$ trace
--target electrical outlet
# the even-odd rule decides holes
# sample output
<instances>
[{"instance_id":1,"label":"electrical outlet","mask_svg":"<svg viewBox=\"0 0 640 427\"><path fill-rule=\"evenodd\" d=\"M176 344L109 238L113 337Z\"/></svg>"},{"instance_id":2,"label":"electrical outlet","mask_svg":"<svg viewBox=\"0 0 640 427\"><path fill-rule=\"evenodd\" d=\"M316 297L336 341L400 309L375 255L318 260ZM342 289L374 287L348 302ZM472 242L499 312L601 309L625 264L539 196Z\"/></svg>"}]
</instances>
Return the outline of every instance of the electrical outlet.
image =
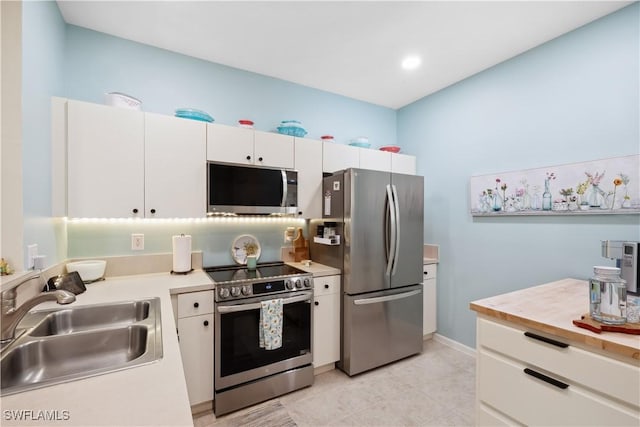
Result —
<instances>
[{"instance_id":1,"label":"electrical outlet","mask_svg":"<svg viewBox=\"0 0 640 427\"><path fill-rule=\"evenodd\" d=\"M27 245L27 255L28 263L27 268L30 269L34 268L34 260L38 255L38 246L37 244Z\"/></svg>"},{"instance_id":2,"label":"electrical outlet","mask_svg":"<svg viewBox=\"0 0 640 427\"><path fill-rule=\"evenodd\" d=\"M134 250L144 250L144 234L139 234L133 233L135 234L131 234L131 249Z\"/></svg>"}]
</instances>

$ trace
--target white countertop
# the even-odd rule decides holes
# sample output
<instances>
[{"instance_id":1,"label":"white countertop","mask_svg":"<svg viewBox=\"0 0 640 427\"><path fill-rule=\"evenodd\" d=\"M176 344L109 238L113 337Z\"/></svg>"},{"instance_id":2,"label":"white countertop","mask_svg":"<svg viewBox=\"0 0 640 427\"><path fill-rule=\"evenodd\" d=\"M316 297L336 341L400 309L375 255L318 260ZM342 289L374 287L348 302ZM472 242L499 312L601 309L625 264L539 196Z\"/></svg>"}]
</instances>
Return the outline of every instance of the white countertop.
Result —
<instances>
[{"instance_id":1,"label":"white countertop","mask_svg":"<svg viewBox=\"0 0 640 427\"><path fill-rule=\"evenodd\" d=\"M308 273L312 273L314 277L321 277L333 275L341 275L341 270L336 268L313 262L308 266L300 262L285 262L289 265L304 271Z\"/></svg>"},{"instance_id":2,"label":"white countertop","mask_svg":"<svg viewBox=\"0 0 640 427\"><path fill-rule=\"evenodd\" d=\"M2 418L0 423L4 426L23 426L27 425L50 426L58 425L73 426L192 426L193 424L170 298L170 293L213 289L214 285L206 273L200 270L187 275L174 275L163 273L114 277L88 285L85 293L79 295L73 305L81 305L121 301L154 297L160 297L161 303L163 358L156 362L124 370L2 397ZM9 411L23 411L23 415L32 418L24 421L14 420ZM36 310L62 307L52 302L37 305ZM42 419L44 411L51 413L57 410L58 420ZM66 418L63 411L68 411Z\"/></svg>"}]
</instances>

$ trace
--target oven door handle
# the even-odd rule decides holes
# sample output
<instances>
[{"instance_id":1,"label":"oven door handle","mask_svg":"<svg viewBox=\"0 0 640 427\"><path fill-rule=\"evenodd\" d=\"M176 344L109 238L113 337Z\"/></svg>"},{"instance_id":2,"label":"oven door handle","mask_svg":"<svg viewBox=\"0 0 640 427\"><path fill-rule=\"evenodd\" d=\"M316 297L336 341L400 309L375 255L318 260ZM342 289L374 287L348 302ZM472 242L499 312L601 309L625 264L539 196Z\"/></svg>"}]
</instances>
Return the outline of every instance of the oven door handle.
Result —
<instances>
[{"instance_id":1,"label":"oven door handle","mask_svg":"<svg viewBox=\"0 0 640 427\"><path fill-rule=\"evenodd\" d=\"M261 303L252 303L250 304L246 304L226 306L222 306L218 305L217 309L220 314L244 311L259 309L262 307ZM283 304L295 303L296 302L310 301L312 298L312 293L305 293L305 294L293 297L283 299Z\"/></svg>"}]
</instances>

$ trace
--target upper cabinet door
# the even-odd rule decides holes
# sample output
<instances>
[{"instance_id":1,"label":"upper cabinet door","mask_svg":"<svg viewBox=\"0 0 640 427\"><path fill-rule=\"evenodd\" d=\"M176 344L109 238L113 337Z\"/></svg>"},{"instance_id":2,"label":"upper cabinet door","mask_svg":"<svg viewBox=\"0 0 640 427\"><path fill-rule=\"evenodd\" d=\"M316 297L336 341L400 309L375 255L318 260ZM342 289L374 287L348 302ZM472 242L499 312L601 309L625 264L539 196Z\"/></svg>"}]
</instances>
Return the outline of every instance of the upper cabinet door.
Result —
<instances>
[{"instance_id":1,"label":"upper cabinet door","mask_svg":"<svg viewBox=\"0 0 640 427\"><path fill-rule=\"evenodd\" d=\"M333 172L349 168L359 168L360 166L359 148L351 146L327 142L323 142L323 172Z\"/></svg>"},{"instance_id":2,"label":"upper cabinet door","mask_svg":"<svg viewBox=\"0 0 640 427\"><path fill-rule=\"evenodd\" d=\"M364 148L360 148L360 162L359 167L363 169L369 169L388 172L391 172L391 153L383 151L372 149Z\"/></svg>"},{"instance_id":3,"label":"upper cabinet door","mask_svg":"<svg viewBox=\"0 0 640 427\"><path fill-rule=\"evenodd\" d=\"M395 173L400 173L414 175L416 174L416 158L417 157L403 154L392 154L391 159L391 171Z\"/></svg>"},{"instance_id":4,"label":"upper cabinet door","mask_svg":"<svg viewBox=\"0 0 640 427\"><path fill-rule=\"evenodd\" d=\"M294 137L271 132L255 131L255 146L254 150L255 156L255 165L290 169L294 169Z\"/></svg>"},{"instance_id":5,"label":"upper cabinet door","mask_svg":"<svg viewBox=\"0 0 640 427\"><path fill-rule=\"evenodd\" d=\"M216 124L207 124L207 145L206 156L207 160L212 161L250 165L254 164L254 131L251 129L222 125Z\"/></svg>"},{"instance_id":6,"label":"upper cabinet door","mask_svg":"<svg viewBox=\"0 0 640 427\"><path fill-rule=\"evenodd\" d=\"M100 218L105 217L144 217L144 112L76 101L68 101L68 216Z\"/></svg>"},{"instance_id":7,"label":"upper cabinet door","mask_svg":"<svg viewBox=\"0 0 640 427\"><path fill-rule=\"evenodd\" d=\"M306 218L322 218L322 182L323 178L322 169L322 165L319 160L322 156L322 142L308 139L295 138L295 168L298 173L298 208L299 214Z\"/></svg>"},{"instance_id":8,"label":"upper cabinet door","mask_svg":"<svg viewBox=\"0 0 640 427\"><path fill-rule=\"evenodd\" d=\"M206 123L163 115L145 113L145 218L192 218L205 217L206 211Z\"/></svg>"}]
</instances>

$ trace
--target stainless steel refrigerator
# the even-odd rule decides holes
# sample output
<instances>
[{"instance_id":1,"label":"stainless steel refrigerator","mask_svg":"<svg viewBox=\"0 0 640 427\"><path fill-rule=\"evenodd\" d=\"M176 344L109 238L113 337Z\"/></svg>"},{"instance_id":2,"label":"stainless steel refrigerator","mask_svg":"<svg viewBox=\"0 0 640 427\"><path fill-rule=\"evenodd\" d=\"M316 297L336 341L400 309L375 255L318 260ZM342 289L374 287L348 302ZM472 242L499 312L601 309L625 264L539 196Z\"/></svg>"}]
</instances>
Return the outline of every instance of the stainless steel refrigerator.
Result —
<instances>
[{"instance_id":1,"label":"stainless steel refrigerator","mask_svg":"<svg viewBox=\"0 0 640 427\"><path fill-rule=\"evenodd\" d=\"M337 366L349 375L354 375L420 352L422 348L423 297L422 292L423 234L423 177L359 169L348 169L323 178L323 219L311 221L311 232L315 233L323 227L332 227L340 238L340 244L335 246L313 243L311 247L313 260L342 269L341 358Z\"/></svg>"}]
</instances>

